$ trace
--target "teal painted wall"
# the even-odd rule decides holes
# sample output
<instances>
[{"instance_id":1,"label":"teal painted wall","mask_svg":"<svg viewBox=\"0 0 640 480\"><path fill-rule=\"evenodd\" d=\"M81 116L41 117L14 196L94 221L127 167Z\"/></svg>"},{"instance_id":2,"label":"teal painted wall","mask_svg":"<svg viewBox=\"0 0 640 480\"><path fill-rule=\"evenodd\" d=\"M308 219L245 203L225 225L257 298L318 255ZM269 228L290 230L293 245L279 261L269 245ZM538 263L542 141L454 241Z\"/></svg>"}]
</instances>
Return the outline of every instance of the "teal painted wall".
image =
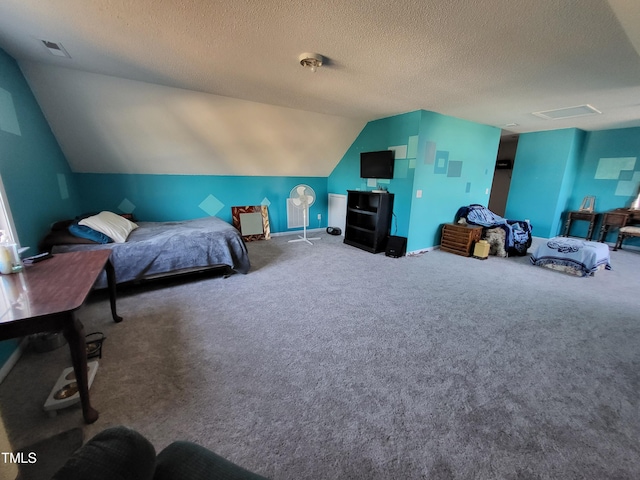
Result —
<instances>
[{"instance_id":1,"label":"teal painted wall","mask_svg":"<svg viewBox=\"0 0 640 480\"><path fill-rule=\"evenodd\" d=\"M48 227L51 223L76 211L79 199L70 168L38 104L14 59L0 49L0 170L21 245L31 247L31 252L35 253L38 241L45 235Z\"/></svg>"},{"instance_id":2,"label":"teal painted wall","mask_svg":"<svg viewBox=\"0 0 640 480\"><path fill-rule=\"evenodd\" d=\"M107 210L118 212L133 213L138 221L168 221L190 219L213 215L231 223L231 207L268 204L270 225L272 233L292 231L287 229L286 214L286 201L292 188L301 183L311 186L316 194L316 200L309 213L309 228L327 227L327 177L268 177L173 175L93 174L77 173L76 177L82 199L82 208L84 212ZM319 213L322 217L320 221L316 220Z\"/></svg>"},{"instance_id":3,"label":"teal painted wall","mask_svg":"<svg viewBox=\"0 0 640 480\"><path fill-rule=\"evenodd\" d=\"M395 193L394 209L395 217L391 233L408 237L407 250L414 251L428 248L440 244L440 224L452 221L458 208L469 203L487 203L492 181L500 135L499 129L478 124L426 111L416 111L404 114L369 122L328 178L328 192L345 194L347 190L371 190L377 187L368 186L366 180L360 178L360 153L402 146L400 155L396 154L394 179L385 184L390 193ZM447 160L437 164L436 152L445 154ZM417 200L415 192L422 189L423 197Z\"/></svg>"},{"instance_id":4,"label":"teal painted wall","mask_svg":"<svg viewBox=\"0 0 640 480\"><path fill-rule=\"evenodd\" d=\"M360 152L386 150L392 147L400 147L396 152L396 157L394 169L394 178L387 181L380 179L379 183L387 188L389 192L394 194L394 212L395 216L392 223L391 234L408 237L411 205L411 196L417 152L421 111L416 111L404 114L372 121L367 124L328 177L327 188L329 193L346 194L348 190L373 190L377 187L367 185L367 179L360 178Z\"/></svg>"},{"instance_id":5,"label":"teal painted wall","mask_svg":"<svg viewBox=\"0 0 640 480\"><path fill-rule=\"evenodd\" d=\"M13 58L0 49L0 171L21 246L31 246L30 252L35 253L39 239L43 238L49 224L59 218L67 216L76 210L78 199L71 172L54 136L17 64ZM0 365L5 363L16 347L19 339L0 342Z\"/></svg>"},{"instance_id":6,"label":"teal painted wall","mask_svg":"<svg viewBox=\"0 0 640 480\"><path fill-rule=\"evenodd\" d=\"M20 339L11 339L4 341L0 342L0 367L4 365L17 348L20 342Z\"/></svg>"},{"instance_id":7,"label":"teal painted wall","mask_svg":"<svg viewBox=\"0 0 640 480\"><path fill-rule=\"evenodd\" d=\"M571 147L568 155L564 178L562 180L558 194L558 205L554 223L551 228L551 232L556 231L561 234L564 229L564 224L566 220L565 212L571 209L569 207L575 184L576 177L581 169L583 150L587 132L576 129ZM588 226L586 222L578 222L577 228L582 229L581 235L587 236ZM572 231L575 231L575 227L572 227Z\"/></svg>"},{"instance_id":8,"label":"teal painted wall","mask_svg":"<svg viewBox=\"0 0 640 480\"><path fill-rule=\"evenodd\" d=\"M574 188L568 203L568 209L573 210L579 208L584 196L591 195L596 197L595 206L597 212L603 212L617 208L629 207L639 193L640 177L640 128L626 128L613 130L596 131L587 133L580 171L576 177ZM606 241L615 242L617 235L617 231L610 231ZM625 240L625 245L633 245L640 246L640 242L636 239Z\"/></svg>"},{"instance_id":9,"label":"teal painted wall","mask_svg":"<svg viewBox=\"0 0 640 480\"><path fill-rule=\"evenodd\" d=\"M429 248L440 244L441 224L453 221L459 207L475 203L487 205L492 183L501 129L422 110L420 121L418 156L415 167L408 246L408 252ZM422 190L422 198L416 198L417 190Z\"/></svg>"},{"instance_id":10,"label":"teal painted wall","mask_svg":"<svg viewBox=\"0 0 640 480\"><path fill-rule=\"evenodd\" d=\"M568 207L577 173L581 167L582 144L584 143L585 132L575 129L557 130L522 134L519 139L506 208L505 217L518 220L529 219L533 227L532 232L534 236L550 238L561 233L563 222L562 216ZM583 227L576 224L577 229Z\"/></svg>"}]
</instances>

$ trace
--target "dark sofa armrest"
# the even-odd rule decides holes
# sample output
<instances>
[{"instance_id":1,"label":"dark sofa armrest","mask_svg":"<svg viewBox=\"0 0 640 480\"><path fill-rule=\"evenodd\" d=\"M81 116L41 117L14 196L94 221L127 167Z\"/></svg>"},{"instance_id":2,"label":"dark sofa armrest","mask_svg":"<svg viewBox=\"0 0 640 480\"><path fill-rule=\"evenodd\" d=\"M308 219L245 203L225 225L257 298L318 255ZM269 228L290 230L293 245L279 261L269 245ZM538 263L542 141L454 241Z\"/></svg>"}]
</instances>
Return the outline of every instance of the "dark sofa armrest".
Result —
<instances>
[{"instance_id":1,"label":"dark sofa armrest","mask_svg":"<svg viewBox=\"0 0 640 480\"><path fill-rule=\"evenodd\" d=\"M266 477L253 473L231 462L211 451L199 445L184 441L175 441L158 454L157 459L154 480L267 480Z\"/></svg>"},{"instance_id":2,"label":"dark sofa armrest","mask_svg":"<svg viewBox=\"0 0 640 480\"><path fill-rule=\"evenodd\" d=\"M51 479L55 480L152 480L154 475L156 456L154 447L145 437L131 429L121 426L107 429L98 434L77 450L65 464Z\"/></svg>"}]
</instances>

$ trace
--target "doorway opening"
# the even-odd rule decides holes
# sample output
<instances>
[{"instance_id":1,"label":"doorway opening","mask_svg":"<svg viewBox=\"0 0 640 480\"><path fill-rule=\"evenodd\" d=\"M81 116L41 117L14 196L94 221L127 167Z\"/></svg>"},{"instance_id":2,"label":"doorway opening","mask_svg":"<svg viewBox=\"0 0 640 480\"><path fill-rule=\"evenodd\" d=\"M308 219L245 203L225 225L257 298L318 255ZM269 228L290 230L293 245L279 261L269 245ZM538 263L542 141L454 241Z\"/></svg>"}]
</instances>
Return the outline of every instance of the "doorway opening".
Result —
<instances>
[{"instance_id":1,"label":"doorway opening","mask_svg":"<svg viewBox=\"0 0 640 480\"><path fill-rule=\"evenodd\" d=\"M512 175L512 171L515 160L518 140L519 136L510 132L503 132L499 145L496 161L496 165L488 206L489 210L498 215L504 217Z\"/></svg>"}]
</instances>

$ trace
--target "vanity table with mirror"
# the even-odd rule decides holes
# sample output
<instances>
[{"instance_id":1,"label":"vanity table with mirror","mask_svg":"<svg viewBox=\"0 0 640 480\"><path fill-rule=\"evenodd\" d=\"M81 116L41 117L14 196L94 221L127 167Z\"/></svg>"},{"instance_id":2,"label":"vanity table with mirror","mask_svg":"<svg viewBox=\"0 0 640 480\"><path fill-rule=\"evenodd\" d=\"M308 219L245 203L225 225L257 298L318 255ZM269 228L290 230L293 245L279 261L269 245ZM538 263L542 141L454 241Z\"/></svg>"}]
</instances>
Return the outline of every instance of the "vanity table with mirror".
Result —
<instances>
[{"instance_id":1,"label":"vanity table with mirror","mask_svg":"<svg viewBox=\"0 0 640 480\"><path fill-rule=\"evenodd\" d=\"M605 241L611 227L615 228L619 228L630 225L640 224L640 210L628 208L619 208L604 213L598 241L603 242Z\"/></svg>"}]
</instances>

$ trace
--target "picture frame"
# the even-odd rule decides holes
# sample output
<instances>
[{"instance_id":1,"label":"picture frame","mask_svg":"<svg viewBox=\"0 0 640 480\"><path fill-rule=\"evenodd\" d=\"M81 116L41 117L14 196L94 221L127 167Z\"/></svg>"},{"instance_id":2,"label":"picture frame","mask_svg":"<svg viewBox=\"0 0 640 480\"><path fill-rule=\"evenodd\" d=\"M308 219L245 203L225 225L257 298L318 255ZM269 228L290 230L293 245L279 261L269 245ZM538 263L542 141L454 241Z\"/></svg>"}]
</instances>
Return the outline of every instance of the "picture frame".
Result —
<instances>
[{"instance_id":1,"label":"picture frame","mask_svg":"<svg viewBox=\"0 0 640 480\"><path fill-rule=\"evenodd\" d=\"M270 231L270 227L268 215L268 207L264 205L256 206L239 206L231 207L232 213L232 223L235 228L239 230L243 239L247 241L267 240L271 238Z\"/></svg>"},{"instance_id":2,"label":"picture frame","mask_svg":"<svg viewBox=\"0 0 640 480\"><path fill-rule=\"evenodd\" d=\"M581 204L579 211L584 212L594 212L595 206L595 196L585 196Z\"/></svg>"}]
</instances>

